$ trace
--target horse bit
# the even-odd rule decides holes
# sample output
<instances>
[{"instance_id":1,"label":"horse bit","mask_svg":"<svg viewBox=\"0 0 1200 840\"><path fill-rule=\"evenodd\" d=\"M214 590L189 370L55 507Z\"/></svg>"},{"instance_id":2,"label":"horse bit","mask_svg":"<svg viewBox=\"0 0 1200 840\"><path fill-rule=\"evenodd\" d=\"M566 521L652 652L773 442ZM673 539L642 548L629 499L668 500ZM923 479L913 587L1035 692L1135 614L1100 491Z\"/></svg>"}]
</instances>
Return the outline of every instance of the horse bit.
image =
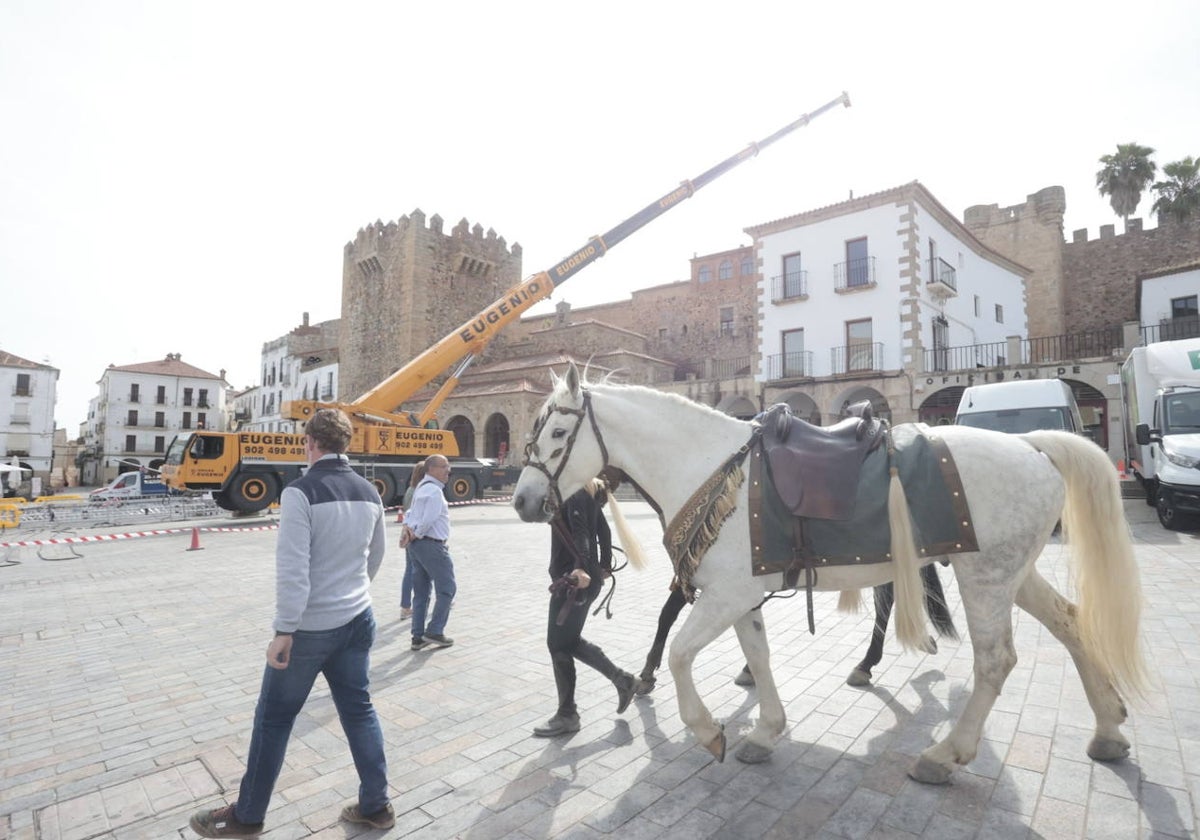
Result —
<instances>
[{"instance_id":1,"label":"horse bit","mask_svg":"<svg viewBox=\"0 0 1200 840\"><path fill-rule=\"evenodd\" d=\"M539 420L535 426L525 447L522 466L535 468L547 476L553 495L552 499L548 494L543 506L545 512L552 517L564 502L559 487L558 480L569 458L585 416L590 422L591 428L601 452L603 466L608 466L608 452L597 424L592 407L590 391L582 388L583 402L582 408L568 408L556 406ZM537 440L553 413L569 414L576 417L575 425L568 436L565 445L553 450L544 461L537 458L538 449ZM561 459L553 473L549 470L548 462L561 455Z\"/></svg>"}]
</instances>

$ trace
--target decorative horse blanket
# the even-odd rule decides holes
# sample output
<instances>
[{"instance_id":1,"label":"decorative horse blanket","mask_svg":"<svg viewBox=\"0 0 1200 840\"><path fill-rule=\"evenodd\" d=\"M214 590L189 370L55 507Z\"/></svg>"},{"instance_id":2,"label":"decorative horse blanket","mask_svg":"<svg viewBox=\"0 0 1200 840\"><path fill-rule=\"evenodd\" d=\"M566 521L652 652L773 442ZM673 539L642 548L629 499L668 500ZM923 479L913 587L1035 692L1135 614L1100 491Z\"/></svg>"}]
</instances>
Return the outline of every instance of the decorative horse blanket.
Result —
<instances>
[{"instance_id":1,"label":"decorative horse blanket","mask_svg":"<svg viewBox=\"0 0 1200 840\"><path fill-rule=\"evenodd\" d=\"M885 562L890 560L890 531L887 506L889 486L889 453L885 447L876 447L863 461L848 520L797 517L781 499L760 445L750 452L750 512L751 560L753 575L787 572L793 587L802 567L818 571L822 566ZM923 424L902 424L891 429L895 460L911 512L917 548L922 555L935 556L979 550L969 508L953 458L936 431Z\"/></svg>"}]
</instances>

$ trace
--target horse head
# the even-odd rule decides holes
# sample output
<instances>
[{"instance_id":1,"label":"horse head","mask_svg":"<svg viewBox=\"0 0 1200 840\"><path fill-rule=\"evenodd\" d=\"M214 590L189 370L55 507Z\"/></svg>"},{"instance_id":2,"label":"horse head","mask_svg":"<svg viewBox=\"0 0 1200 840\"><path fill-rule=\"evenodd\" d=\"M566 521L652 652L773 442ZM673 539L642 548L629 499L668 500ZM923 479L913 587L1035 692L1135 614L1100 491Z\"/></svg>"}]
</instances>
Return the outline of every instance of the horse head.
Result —
<instances>
[{"instance_id":1,"label":"horse head","mask_svg":"<svg viewBox=\"0 0 1200 840\"><path fill-rule=\"evenodd\" d=\"M560 379L552 374L553 388L539 414L525 448L522 472L514 490L513 505L522 520L530 522L545 522L552 518L564 500L583 487L587 481L597 476L607 464L605 448L591 405L591 395L583 384L576 366L572 361L565 376Z\"/></svg>"}]
</instances>

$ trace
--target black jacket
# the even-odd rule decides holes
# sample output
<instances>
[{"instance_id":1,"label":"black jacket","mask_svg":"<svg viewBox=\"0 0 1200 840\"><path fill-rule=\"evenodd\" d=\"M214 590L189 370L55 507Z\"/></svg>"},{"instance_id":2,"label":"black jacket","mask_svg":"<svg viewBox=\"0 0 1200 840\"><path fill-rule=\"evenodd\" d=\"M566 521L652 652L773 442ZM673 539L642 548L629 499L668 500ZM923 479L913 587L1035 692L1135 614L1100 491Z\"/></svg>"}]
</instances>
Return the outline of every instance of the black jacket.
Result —
<instances>
[{"instance_id":1,"label":"black jacket","mask_svg":"<svg viewBox=\"0 0 1200 840\"><path fill-rule=\"evenodd\" d=\"M591 578L588 593L597 592L602 587L606 570L612 568L612 550L611 533L601 507L606 498L604 491L598 491L594 498L584 490L580 490L568 499L551 523L552 540L549 572L552 579L556 580L576 568L582 568Z\"/></svg>"}]
</instances>

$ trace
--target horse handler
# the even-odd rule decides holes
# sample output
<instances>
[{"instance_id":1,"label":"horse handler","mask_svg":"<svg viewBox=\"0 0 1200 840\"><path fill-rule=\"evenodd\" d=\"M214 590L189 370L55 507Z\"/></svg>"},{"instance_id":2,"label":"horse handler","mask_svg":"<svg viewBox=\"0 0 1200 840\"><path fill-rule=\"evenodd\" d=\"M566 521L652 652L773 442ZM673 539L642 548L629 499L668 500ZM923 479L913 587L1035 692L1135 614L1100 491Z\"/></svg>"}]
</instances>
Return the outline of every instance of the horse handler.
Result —
<instances>
[{"instance_id":1,"label":"horse handler","mask_svg":"<svg viewBox=\"0 0 1200 840\"><path fill-rule=\"evenodd\" d=\"M276 556L276 615L253 726L247 766L236 801L224 807L196 812L189 823L193 831L205 838L250 838L262 833L271 794L280 773L294 721L304 705L318 674L325 676L360 779L358 802L344 807L340 819L378 829L391 828L396 820L389 799L383 736L368 690L369 652L376 636L369 586L381 564L386 548L383 505L373 485L353 472L344 453L350 443L352 428L344 412L321 408L307 424L304 442L309 471L283 489Z\"/></svg>"},{"instance_id":2,"label":"horse handler","mask_svg":"<svg viewBox=\"0 0 1200 840\"><path fill-rule=\"evenodd\" d=\"M617 714L625 711L637 691L638 681L635 676L616 667L599 647L582 638L582 631L590 606L602 589L606 570L612 567L611 533L602 509L608 497L603 479L595 479L568 499L551 523L552 539L549 571L552 580L547 631L547 645L551 655L559 703L557 712L549 721L533 730L534 737L553 737L578 731L581 725L575 701L576 659L598 671L613 683L617 691Z\"/></svg>"}]
</instances>

